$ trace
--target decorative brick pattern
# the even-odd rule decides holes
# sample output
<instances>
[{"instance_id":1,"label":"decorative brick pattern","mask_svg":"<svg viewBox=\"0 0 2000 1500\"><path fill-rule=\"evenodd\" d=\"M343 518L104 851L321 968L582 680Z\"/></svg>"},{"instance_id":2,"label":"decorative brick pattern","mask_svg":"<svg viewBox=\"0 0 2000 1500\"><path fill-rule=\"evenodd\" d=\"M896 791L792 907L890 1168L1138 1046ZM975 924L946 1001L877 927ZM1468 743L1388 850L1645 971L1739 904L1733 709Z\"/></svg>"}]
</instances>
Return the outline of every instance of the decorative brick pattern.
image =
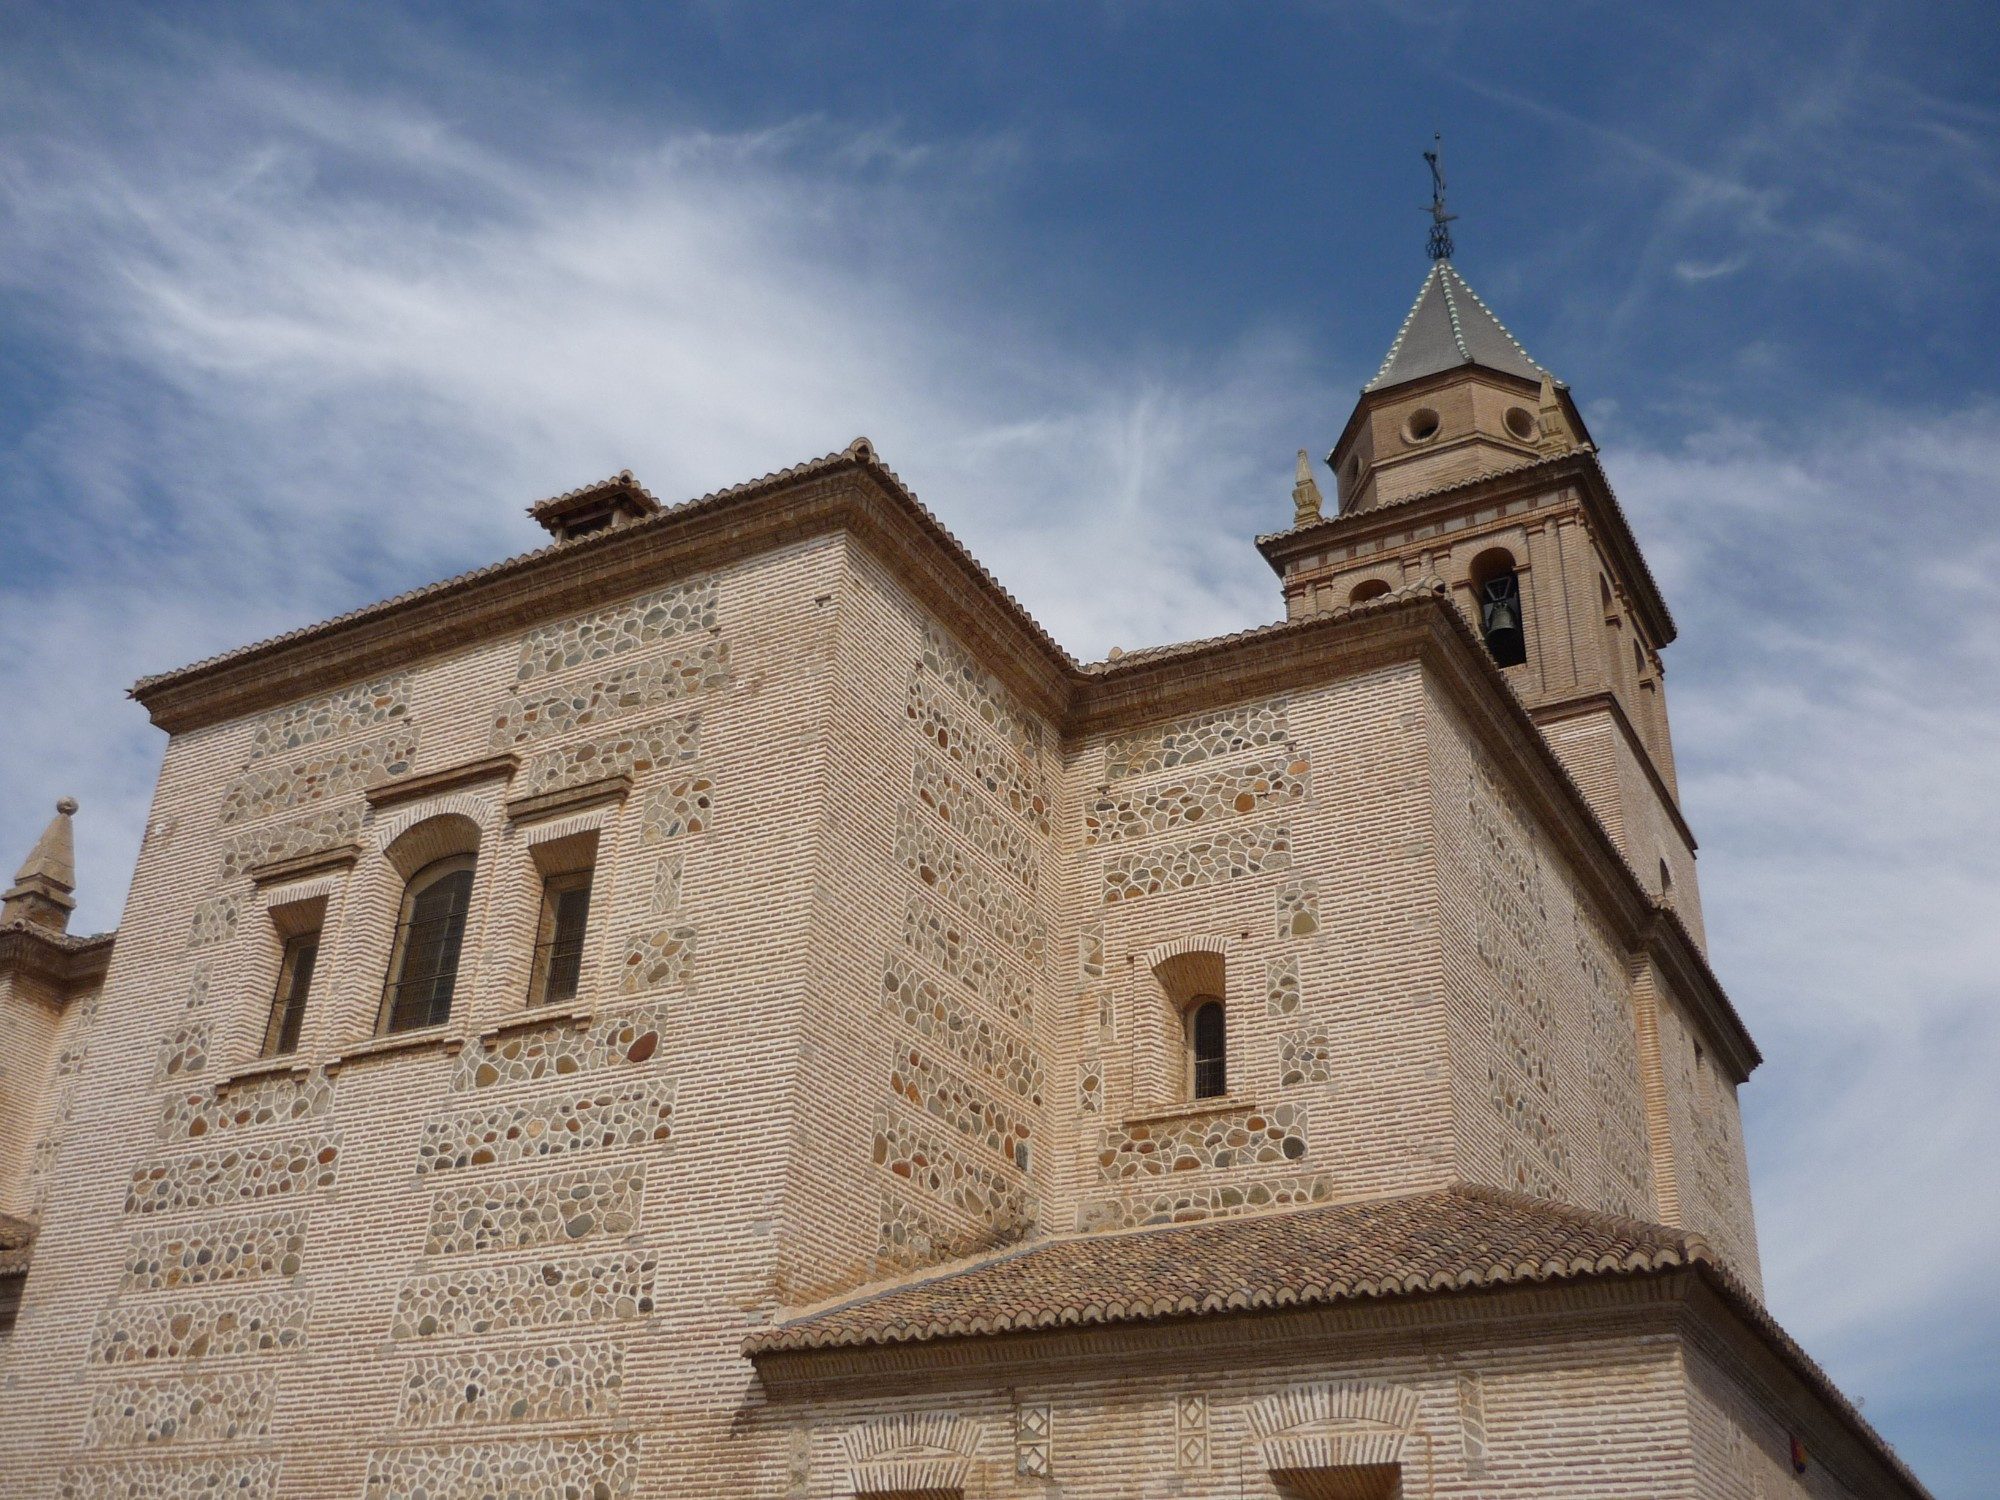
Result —
<instances>
[{"instance_id":1,"label":"decorative brick pattern","mask_svg":"<svg viewBox=\"0 0 2000 1500\"><path fill-rule=\"evenodd\" d=\"M684 989L692 978L698 933L692 926L676 926L668 929L634 935L628 938L621 958L619 984L620 994L635 995L663 989Z\"/></svg>"},{"instance_id":2,"label":"decorative brick pattern","mask_svg":"<svg viewBox=\"0 0 2000 1500\"><path fill-rule=\"evenodd\" d=\"M1108 905L1162 892L1195 888L1291 867L1290 832L1285 824L1221 830L1106 860L1103 874L1103 902Z\"/></svg>"},{"instance_id":3,"label":"decorative brick pattern","mask_svg":"<svg viewBox=\"0 0 2000 1500\"><path fill-rule=\"evenodd\" d=\"M294 1276L300 1271L305 1247L307 1216L303 1210L293 1209L273 1213L233 1216L191 1226L151 1228L136 1233L128 1245L120 1285L121 1293L195 1288Z\"/></svg>"},{"instance_id":4,"label":"decorative brick pattern","mask_svg":"<svg viewBox=\"0 0 2000 1500\"><path fill-rule=\"evenodd\" d=\"M84 1432L85 1447L132 1446L174 1442L213 1443L268 1436L275 1386L269 1376L259 1372L232 1372L198 1377L123 1383L101 1389L94 1398Z\"/></svg>"},{"instance_id":5,"label":"decorative brick pattern","mask_svg":"<svg viewBox=\"0 0 2000 1500\"><path fill-rule=\"evenodd\" d=\"M407 1496L438 1500L614 1500L631 1494L639 1473L638 1439L623 1435L597 1438L553 1438L526 1442L384 1449L371 1454L362 1500L407 1500Z\"/></svg>"},{"instance_id":6,"label":"decorative brick pattern","mask_svg":"<svg viewBox=\"0 0 2000 1500\"><path fill-rule=\"evenodd\" d=\"M195 907L190 924L188 946L193 951L223 943L234 934L239 916L239 903L234 895L217 895L201 902Z\"/></svg>"},{"instance_id":7,"label":"decorative brick pattern","mask_svg":"<svg viewBox=\"0 0 2000 1500\"><path fill-rule=\"evenodd\" d=\"M636 1230L643 1207L645 1166L636 1164L480 1182L443 1190L433 1199L423 1252L429 1257L539 1248L598 1236L622 1237Z\"/></svg>"},{"instance_id":8,"label":"decorative brick pattern","mask_svg":"<svg viewBox=\"0 0 2000 1500\"><path fill-rule=\"evenodd\" d=\"M470 1264L459 1270L418 1273L399 1288L390 1334L398 1341L633 1320L651 1314L657 1258L644 1252L626 1252L575 1260L546 1260L500 1265Z\"/></svg>"},{"instance_id":9,"label":"decorative brick pattern","mask_svg":"<svg viewBox=\"0 0 2000 1500\"><path fill-rule=\"evenodd\" d=\"M160 1133L163 1143L193 1140L239 1130L322 1117L332 1108L332 1085L322 1071L301 1076L286 1074L274 1075L234 1087L219 1097L214 1089L171 1095L164 1105Z\"/></svg>"},{"instance_id":10,"label":"decorative brick pattern","mask_svg":"<svg viewBox=\"0 0 2000 1500\"><path fill-rule=\"evenodd\" d=\"M534 629L524 634L516 681L524 684L677 637L712 628L716 624L717 592L714 578L701 578L674 585L609 608Z\"/></svg>"},{"instance_id":11,"label":"decorative brick pattern","mask_svg":"<svg viewBox=\"0 0 2000 1500\"><path fill-rule=\"evenodd\" d=\"M1013 1174L971 1163L929 1130L892 1111L879 1111L875 1117L874 1162L895 1176L928 1193L993 1232L1006 1236L1019 1230L1028 1220L1025 1191Z\"/></svg>"},{"instance_id":12,"label":"decorative brick pattern","mask_svg":"<svg viewBox=\"0 0 2000 1500\"><path fill-rule=\"evenodd\" d=\"M1080 1112L1087 1114L1101 1114L1104 1107L1104 1079L1101 1059L1092 1056L1078 1063L1078 1088L1077 1101Z\"/></svg>"},{"instance_id":13,"label":"decorative brick pattern","mask_svg":"<svg viewBox=\"0 0 2000 1500\"><path fill-rule=\"evenodd\" d=\"M276 760L253 767L237 778L227 790L216 820L222 827L257 819L301 806L328 801L376 782L408 774L413 767L418 738L414 726L402 725L381 734L312 756Z\"/></svg>"},{"instance_id":14,"label":"decorative brick pattern","mask_svg":"<svg viewBox=\"0 0 2000 1500\"><path fill-rule=\"evenodd\" d=\"M892 957L885 966L883 1008L918 1034L938 1044L1016 1094L1038 1105L1042 1096L1042 1068L1031 1047L981 1017L935 981L917 974L905 961Z\"/></svg>"},{"instance_id":15,"label":"decorative brick pattern","mask_svg":"<svg viewBox=\"0 0 2000 1500\"><path fill-rule=\"evenodd\" d=\"M1012 963L986 947L980 936L967 930L965 923L914 893L905 906L903 940L905 948L1016 1023L1032 1026L1035 994L1031 983Z\"/></svg>"},{"instance_id":16,"label":"decorative brick pattern","mask_svg":"<svg viewBox=\"0 0 2000 1500\"><path fill-rule=\"evenodd\" d=\"M698 715L665 720L627 731L616 731L540 753L525 766L514 781L515 796L539 795L616 775L639 775L658 767L690 761L700 752L700 723Z\"/></svg>"},{"instance_id":17,"label":"decorative brick pattern","mask_svg":"<svg viewBox=\"0 0 2000 1500\"><path fill-rule=\"evenodd\" d=\"M1316 936L1320 932L1319 909L1319 882L1315 879L1305 879L1280 885L1275 895L1276 924L1275 935L1281 939L1304 939Z\"/></svg>"},{"instance_id":18,"label":"decorative brick pattern","mask_svg":"<svg viewBox=\"0 0 2000 1500\"><path fill-rule=\"evenodd\" d=\"M641 844L653 844L704 831L712 821L714 782L699 771L680 777L650 793L644 803L641 821Z\"/></svg>"},{"instance_id":19,"label":"decorative brick pattern","mask_svg":"<svg viewBox=\"0 0 2000 1500\"><path fill-rule=\"evenodd\" d=\"M1283 744L1289 738L1288 701L1281 699L1192 717L1141 733L1114 739L1107 746L1106 778L1116 780L1191 765L1240 751Z\"/></svg>"},{"instance_id":20,"label":"decorative brick pattern","mask_svg":"<svg viewBox=\"0 0 2000 1500\"><path fill-rule=\"evenodd\" d=\"M1488 1447L1483 1385L1477 1372L1461 1372L1456 1380L1461 1436L1461 1449L1467 1477L1478 1477L1484 1474Z\"/></svg>"},{"instance_id":21,"label":"decorative brick pattern","mask_svg":"<svg viewBox=\"0 0 2000 1500\"><path fill-rule=\"evenodd\" d=\"M648 907L648 913L655 916L670 915L679 910L683 869L683 856L677 852L660 857L656 864Z\"/></svg>"},{"instance_id":22,"label":"decorative brick pattern","mask_svg":"<svg viewBox=\"0 0 2000 1500\"><path fill-rule=\"evenodd\" d=\"M1281 1087L1327 1083L1331 1077L1331 1045L1325 1030L1300 1028L1279 1034L1279 1066Z\"/></svg>"},{"instance_id":23,"label":"decorative brick pattern","mask_svg":"<svg viewBox=\"0 0 2000 1500\"><path fill-rule=\"evenodd\" d=\"M961 852L945 832L906 804L900 818L894 857L936 893L943 902L986 929L988 933L1033 966L1040 967L1045 951L1045 927L1039 914L1025 897L995 881Z\"/></svg>"},{"instance_id":24,"label":"decorative brick pattern","mask_svg":"<svg viewBox=\"0 0 2000 1500\"><path fill-rule=\"evenodd\" d=\"M364 807L357 801L313 812L301 818L263 825L232 836L224 843L219 878L223 884L235 880L254 867L278 860L290 859L353 843L361 831Z\"/></svg>"},{"instance_id":25,"label":"decorative brick pattern","mask_svg":"<svg viewBox=\"0 0 2000 1500\"><path fill-rule=\"evenodd\" d=\"M1245 1110L1154 1122L1127 1122L1104 1130L1098 1159L1102 1180L1115 1181L1192 1170L1281 1163L1300 1160L1307 1155L1307 1106L1286 1104L1267 1110Z\"/></svg>"},{"instance_id":26,"label":"decorative brick pattern","mask_svg":"<svg viewBox=\"0 0 2000 1500\"><path fill-rule=\"evenodd\" d=\"M58 1500L272 1500L277 1495L281 1461L270 1456L232 1455L184 1459L147 1458L112 1464L68 1467L61 1472L54 1491Z\"/></svg>"},{"instance_id":27,"label":"decorative brick pattern","mask_svg":"<svg viewBox=\"0 0 2000 1500\"><path fill-rule=\"evenodd\" d=\"M198 1012L204 1007L209 993L214 965L213 959L204 959L197 962L192 970L183 1008L188 1013Z\"/></svg>"},{"instance_id":28,"label":"decorative brick pattern","mask_svg":"<svg viewBox=\"0 0 2000 1500\"><path fill-rule=\"evenodd\" d=\"M1051 1477L1053 1470L1053 1407L1048 1404L1029 1404L1017 1408L1015 1426L1015 1472L1020 1477L1042 1479Z\"/></svg>"},{"instance_id":29,"label":"decorative brick pattern","mask_svg":"<svg viewBox=\"0 0 2000 1500\"><path fill-rule=\"evenodd\" d=\"M1657 1217L1653 1172L1638 1058L1636 1020L1622 969L1579 905L1577 915L1576 959L1590 1013L1587 1064L1595 1116L1597 1145L1604 1161L1596 1206L1608 1212L1650 1221Z\"/></svg>"},{"instance_id":30,"label":"decorative brick pattern","mask_svg":"<svg viewBox=\"0 0 2000 1500\"><path fill-rule=\"evenodd\" d=\"M207 1022L194 1022L177 1027L158 1043L153 1078L156 1085L202 1072L206 1065L209 1043L209 1028Z\"/></svg>"},{"instance_id":31,"label":"decorative brick pattern","mask_svg":"<svg viewBox=\"0 0 2000 1500\"><path fill-rule=\"evenodd\" d=\"M1301 1005L1302 995L1299 963L1295 956L1287 956L1266 961L1266 983L1267 1015L1275 1019L1295 1014Z\"/></svg>"},{"instance_id":32,"label":"decorative brick pattern","mask_svg":"<svg viewBox=\"0 0 2000 1500\"><path fill-rule=\"evenodd\" d=\"M1016 754L991 742L982 728L975 729L962 705L931 678L919 673L912 681L907 712L925 743L935 747L1002 805L1037 832L1047 836L1052 827L1047 799L1034 775Z\"/></svg>"},{"instance_id":33,"label":"decorative brick pattern","mask_svg":"<svg viewBox=\"0 0 2000 1500\"><path fill-rule=\"evenodd\" d=\"M304 1347L309 1307L303 1293L237 1295L227 1300L180 1303L129 1303L110 1307L100 1316L92 1337L89 1359L92 1366L272 1354Z\"/></svg>"},{"instance_id":34,"label":"decorative brick pattern","mask_svg":"<svg viewBox=\"0 0 2000 1500\"><path fill-rule=\"evenodd\" d=\"M1153 837L1199 823L1260 812L1303 800L1311 795L1310 764L1304 756L1289 754L1211 770L1118 795L1103 793L1085 807L1084 840L1085 847Z\"/></svg>"},{"instance_id":35,"label":"decorative brick pattern","mask_svg":"<svg viewBox=\"0 0 2000 1500\"><path fill-rule=\"evenodd\" d=\"M1078 1208L1077 1228L1085 1232L1206 1220L1334 1201L1337 1186L1333 1177L1300 1175L1267 1181L1235 1184L1181 1184L1171 1191L1149 1195L1084 1201Z\"/></svg>"},{"instance_id":36,"label":"decorative brick pattern","mask_svg":"<svg viewBox=\"0 0 2000 1500\"><path fill-rule=\"evenodd\" d=\"M1031 1130L1029 1121L1017 1110L1005 1105L977 1086L961 1078L916 1047L906 1047L898 1050L891 1072L891 1092L989 1150L1020 1171L1028 1170Z\"/></svg>"},{"instance_id":37,"label":"decorative brick pattern","mask_svg":"<svg viewBox=\"0 0 2000 1500\"><path fill-rule=\"evenodd\" d=\"M1023 756L1032 759L1040 751L1041 735L1037 724L1018 708L1012 696L991 673L984 669L936 626L927 624L920 662L923 670L937 677L973 709L980 719Z\"/></svg>"},{"instance_id":38,"label":"decorative brick pattern","mask_svg":"<svg viewBox=\"0 0 2000 1500\"><path fill-rule=\"evenodd\" d=\"M322 696L270 714L258 721L248 759L253 762L273 756L289 754L320 742L345 738L380 725L392 723L408 715L410 684L408 677L399 675Z\"/></svg>"},{"instance_id":39,"label":"decorative brick pattern","mask_svg":"<svg viewBox=\"0 0 2000 1500\"><path fill-rule=\"evenodd\" d=\"M1079 932L1079 975L1083 981L1088 982L1103 979L1105 971L1105 940L1103 922L1097 921L1084 924Z\"/></svg>"},{"instance_id":40,"label":"decorative brick pattern","mask_svg":"<svg viewBox=\"0 0 2000 1500\"><path fill-rule=\"evenodd\" d=\"M651 710L726 685L731 670L728 641L715 640L698 643L684 652L647 659L609 671L509 697L494 713L488 744L495 750L510 749Z\"/></svg>"},{"instance_id":41,"label":"decorative brick pattern","mask_svg":"<svg viewBox=\"0 0 2000 1500\"><path fill-rule=\"evenodd\" d=\"M450 1427L511 1422L576 1422L616 1416L620 1412L623 1377L623 1351L606 1342L553 1340L527 1348L425 1357L412 1362L405 1375L398 1421L404 1427Z\"/></svg>"},{"instance_id":42,"label":"decorative brick pattern","mask_svg":"<svg viewBox=\"0 0 2000 1500\"><path fill-rule=\"evenodd\" d=\"M1201 1393L1185 1392L1175 1397L1175 1448L1176 1468L1183 1473L1205 1473L1210 1465L1209 1410L1207 1397Z\"/></svg>"},{"instance_id":43,"label":"decorative brick pattern","mask_svg":"<svg viewBox=\"0 0 2000 1500\"><path fill-rule=\"evenodd\" d=\"M282 1140L257 1142L164 1160L133 1170L124 1211L137 1214L171 1213L189 1209L223 1207L305 1194L335 1184L340 1146L337 1135L314 1134Z\"/></svg>"},{"instance_id":44,"label":"decorative brick pattern","mask_svg":"<svg viewBox=\"0 0 2000 1500\"><path fill-rule=\"evenodd\" d=\"M912 791L918 802L932 811L939 819L1031 892L1039 888L1039 864L1028 837L1014 820L992 809L982 796L934 756L921 752L916 759L912 776Z\"/></svg>"},{"instance_id":45,"label":"decorative brick pattern","mask_svg":"<svg viewBox=\"0 0 2000 1500\"><path fill-rule=\"evenodd\" d=\"M659 1079L602 1084L513 1102L464 1108L426 1122L419 1145L417 1169L418 1176L487 1165L668 1142L671 1138L675 1085L671 1080Z\"/></svg>"},{"instance_id":46,"label":"decorative brick pattern","mask_svg":"<svg viewBox=\"0 0 2000 1500\"><path fill-rule=\"evenodd\" d=\"M474 1092L511 1083L575 1076L614 1067L642 1065L656 1055L666 1011L657 1005L597 1017L581 1032L568 1018L553 1018L544 1026L514 1030L490 1045L470 1047L460 1054L452 1072L450 1085L452 1092Z\"/></svg>"}]
</instances>

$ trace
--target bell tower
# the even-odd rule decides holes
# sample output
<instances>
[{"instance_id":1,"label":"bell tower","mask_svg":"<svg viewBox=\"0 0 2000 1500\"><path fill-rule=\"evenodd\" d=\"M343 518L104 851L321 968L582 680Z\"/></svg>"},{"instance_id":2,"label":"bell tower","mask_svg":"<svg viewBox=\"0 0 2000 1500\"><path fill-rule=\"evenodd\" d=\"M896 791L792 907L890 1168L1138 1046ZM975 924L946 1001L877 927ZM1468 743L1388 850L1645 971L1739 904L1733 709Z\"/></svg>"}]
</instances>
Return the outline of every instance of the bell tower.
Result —
<instances>
[{"instance_id":1,"label":"bell tower","mask_svg":"<svg viewBox=\"0 0 2000 1500\"><path fill-rule=\"evenodd\" d=\"M1694 841L1678 806L1661 655L1676 630L1566 385L1530 356L1453 265L1439 180L1429 270L1381 366L1362 391L1327 459L1334 476L1335 511L1329 516L1302 466L1291 529L1258 539L1260 549L1281 577L1289 617L1345 608L1426 577L1441 578L1491 656L1640 875L1700 939L1701 923L1694 879Z\"/></svg>"}]
</instances>

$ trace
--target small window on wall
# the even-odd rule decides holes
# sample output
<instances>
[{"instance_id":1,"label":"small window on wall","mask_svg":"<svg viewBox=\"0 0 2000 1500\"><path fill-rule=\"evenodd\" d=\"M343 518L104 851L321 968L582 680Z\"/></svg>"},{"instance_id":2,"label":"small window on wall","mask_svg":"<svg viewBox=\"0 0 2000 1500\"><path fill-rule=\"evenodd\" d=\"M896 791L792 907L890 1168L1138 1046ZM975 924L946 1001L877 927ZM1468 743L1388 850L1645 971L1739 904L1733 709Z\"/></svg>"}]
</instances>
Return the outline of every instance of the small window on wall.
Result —
<instances>
[{"instance_id":1,"label":"small window on wall","mask_svg":"<svg viewBox=\"0 0 2000 1500\"><path fill-rule=\"evenodd\" d=\"M1210 997L1198 997L1189 1008L1187 1021L1191 1062L1192 1096L1197 1099L1218 1098L1227 1095L1227 1057L1225 1008L1221 1000Z\"/></svg>"},{"instance_id":2,"label":"small window on wall","mask_svg":"<svg viewBox=\"0 0 2000 1500\"><path fill-rule=\"evenodd\" d=\"M1379 579L1368 579L1356 585L1350 596L1350 604L1358 604L1373 599L1385 596L1391 592L1391 587L1386 581Z\"/></svg>"},{"instance_id":3,"label":"small window on wall","mask_svg":"<svg viewBox=\"0 0 2000 1500\"><path fill-rule=\"evenodd\" d=\"M298 1049L300 1034L319 954L321 931L315 928L290 935L284 943L277 982L261 1050L263 1057L287 1056Z\"/></svg>"},{"instance_id":4,"label":"small window on wall","mask_svg":"<svg viewBox=\"0 0 2000 1500\"><path fill-rule=\"evenodd\" d=\"M592 870L586 869L544 877L541 915L534 955L529 1003L535 1005L574 1000L578 994L591 896Z\"/></svg>"},{"instance_id":5,"label":"small window on wall","mask_svg":"<svg viewBox=\"0 0 2000 1500\"><path fill-rule=\"evenodd\" d=\"M406 889L383 1003L380 1030L392 1033L442 1024L450 1015L472 892L475 857L458 855L435 861L412 876Z\"/></svg>"},{"instance_id":6,"label":"small window on wall","mask_svg":"<svg viewBox=\"0 0 2000 1500\"><path fill-rule=\"evenodd\" d=\"M1470 572L1482 638L1493 660L1504 668L1526 662L1525 619L1518 574L1511 554L1497 549L1476 559Z\"/></svg>"}]
</instances>

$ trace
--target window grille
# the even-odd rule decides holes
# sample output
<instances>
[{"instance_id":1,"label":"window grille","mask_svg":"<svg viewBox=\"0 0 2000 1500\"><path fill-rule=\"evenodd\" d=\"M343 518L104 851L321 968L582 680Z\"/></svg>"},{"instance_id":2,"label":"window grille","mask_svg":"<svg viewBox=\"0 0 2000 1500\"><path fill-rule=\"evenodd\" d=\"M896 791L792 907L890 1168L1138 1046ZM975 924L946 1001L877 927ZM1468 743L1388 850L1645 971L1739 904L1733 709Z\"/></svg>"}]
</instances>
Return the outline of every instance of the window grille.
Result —
<instances>
[{"instance_id":1,"label":"window grille","mask_svg":"<svg viewBox=\"0 0 2000 1500\"><path fill-rule=\"evenodd\" d=\"M316 929L289 937L284 946L279 974L262 1048L262 1055L268 1057L287 1055L297 1050L303 1018L315 970L321 932Z\"/></svg>"},{"instance_id":2,"label":"window grille","mask_svg":"<svg viewBox=\"0 0 2000 1500\"><path fill-rule=\"evenodd\" d=\"M529 1001L530 1005L572 1000L578 993L590 903L592 871L587 870L551 876L545 880L541 922L534 955Z\"/></svg>"},{"instance_id":3,"label":"window grille","mask_svg":"<svg viewBox=\"0 0 2000 1500\"><path fill-rule=\"evenodd\" d=\"M449 1017L461 954L473 880L473 862L467 857L455 857L430 867L412 880L398 934L396 956L384 997L384 1031L397 1032L440 1024Z\"/></svg>"},{"instance_id":4,"label":"window grille","mask_svg":"<svg viewBox=\"0 0 2000 1500\"><path fill-rule=\"evenodd\" d=\"M1198 1099L1223 1097L1227 1093L1225 1012L1221 1001L1207 1000L1197 1004L1190 1017L1193 1066L1193 1096Z\"/></svg>"}]
</instances>

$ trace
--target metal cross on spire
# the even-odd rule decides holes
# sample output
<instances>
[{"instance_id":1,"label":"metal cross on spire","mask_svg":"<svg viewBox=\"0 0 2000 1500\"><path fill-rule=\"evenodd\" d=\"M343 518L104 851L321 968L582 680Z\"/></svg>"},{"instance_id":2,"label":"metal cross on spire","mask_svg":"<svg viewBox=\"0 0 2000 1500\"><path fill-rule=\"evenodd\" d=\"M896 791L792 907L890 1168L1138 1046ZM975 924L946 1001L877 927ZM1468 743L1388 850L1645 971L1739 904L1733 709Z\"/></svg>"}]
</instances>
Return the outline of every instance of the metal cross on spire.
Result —
<instances>
[{"instance_id":1,"label":"metal cross on spire","mask_svg":"<svg viewBox=\"0 0 2000 1500\"><path fill-rule=\"evenodd\" d=\"M1434 261L1448 261L1452 256L1454 247L1447 225L1458 216L1446 212L1445 201L1446 184L1441 165L1442 136L1440 131L1434 134L1435 149L1425 152L1424 156L1429 166L1433 185L1433 198L1428 210L1433 221L1428 238L1428 255Z\"/></svg>"}]
</instances>

